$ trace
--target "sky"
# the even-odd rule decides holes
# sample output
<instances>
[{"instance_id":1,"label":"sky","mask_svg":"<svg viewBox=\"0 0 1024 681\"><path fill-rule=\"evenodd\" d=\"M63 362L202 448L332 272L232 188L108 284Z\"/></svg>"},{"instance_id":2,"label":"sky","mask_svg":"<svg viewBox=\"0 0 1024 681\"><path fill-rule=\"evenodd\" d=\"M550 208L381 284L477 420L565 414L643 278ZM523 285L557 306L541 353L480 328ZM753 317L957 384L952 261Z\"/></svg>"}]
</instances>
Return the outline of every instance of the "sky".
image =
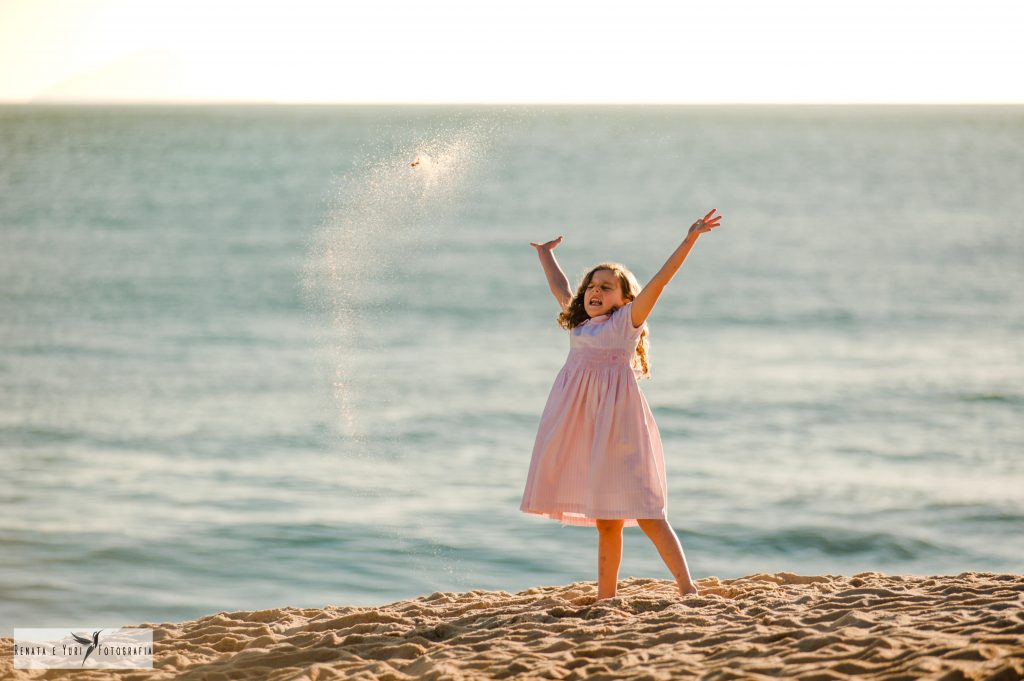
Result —
<instances>
[{"instance_id":1,"label":"sky","mask_svg":"<svg viewBox=\"0 0 1024 681\"><path fill-rule=\"evenodd\" d=\"M282 0L0 0L0 103L81 102L567 103L1024 103L1023 49L1024 1L1010 0L623 0Z\"/></svg>"}]
</instances>

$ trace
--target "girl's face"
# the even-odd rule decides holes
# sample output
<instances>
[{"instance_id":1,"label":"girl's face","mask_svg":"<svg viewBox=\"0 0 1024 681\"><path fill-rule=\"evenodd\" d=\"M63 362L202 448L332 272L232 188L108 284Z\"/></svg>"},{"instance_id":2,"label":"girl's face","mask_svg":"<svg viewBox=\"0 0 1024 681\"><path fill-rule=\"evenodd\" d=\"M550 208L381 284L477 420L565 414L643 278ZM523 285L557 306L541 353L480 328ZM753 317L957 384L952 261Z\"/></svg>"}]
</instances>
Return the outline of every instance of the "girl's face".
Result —
<instances>
[{"instance_id":1,"label":"girl's face","mask_svg":"<svg viewBox=\"0 0 1024 681\"><path fill-rule=\"evenodd\" d=\"M589 316L593 317L608 313L625 304L619 279L612 270L598 270L593 275L585 291L584 298L584 306Z\"/></svg>"}]
</instances>

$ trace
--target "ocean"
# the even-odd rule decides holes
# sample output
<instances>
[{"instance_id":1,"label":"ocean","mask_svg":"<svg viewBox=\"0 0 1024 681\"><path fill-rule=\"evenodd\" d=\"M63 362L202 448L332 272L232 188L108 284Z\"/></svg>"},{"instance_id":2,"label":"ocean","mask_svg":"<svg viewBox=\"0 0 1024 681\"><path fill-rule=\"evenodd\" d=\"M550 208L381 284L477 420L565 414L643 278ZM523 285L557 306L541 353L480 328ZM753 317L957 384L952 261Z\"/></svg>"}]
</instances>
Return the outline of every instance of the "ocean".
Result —
<instances>
[{"instance_id":1,"label":"ocean","mask_svg":"<svg viewBox=\"0 0 1024 681\"><path fill-rule=\"evenodd\" d=\"M717 207L723 225L700 238L649 317L651 378L641 383L665 441L669 514L695 579L787 571L800 574L1024 572L1024 106L0 106L0 624L6 637L16 627L180 621L223 610L382 604L437 591L505 590L596 579L596 533L518 511L539 417L569 344L531 242L566 237L555 253L574 288L587 268L605 259L624 263L644 284L658 271L696 218ZM620 577L672 578L653 545L638 528L626 529Z\"/></svg>"}]
</instances>

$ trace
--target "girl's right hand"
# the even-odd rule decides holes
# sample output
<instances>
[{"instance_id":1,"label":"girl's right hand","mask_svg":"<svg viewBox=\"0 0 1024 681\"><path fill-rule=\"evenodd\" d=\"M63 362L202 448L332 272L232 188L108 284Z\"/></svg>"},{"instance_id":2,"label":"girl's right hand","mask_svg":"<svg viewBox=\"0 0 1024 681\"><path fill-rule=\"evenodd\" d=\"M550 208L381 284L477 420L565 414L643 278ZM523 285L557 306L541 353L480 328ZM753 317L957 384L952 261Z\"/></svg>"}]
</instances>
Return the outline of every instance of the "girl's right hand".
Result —
<instances>
[{"instance_id":1,"label":"girl's right hand","mask_svg":"<svg viewBox=\"0 0 1024 681\"><path fill-rule=\"evenodd\" d=\"M563 236L560 236L552 240L542 244L534 242L530 242L530 245L536 248L538 252L547 251L551 251L555 249L563 239Z\"/></svg>"}]
</instances>

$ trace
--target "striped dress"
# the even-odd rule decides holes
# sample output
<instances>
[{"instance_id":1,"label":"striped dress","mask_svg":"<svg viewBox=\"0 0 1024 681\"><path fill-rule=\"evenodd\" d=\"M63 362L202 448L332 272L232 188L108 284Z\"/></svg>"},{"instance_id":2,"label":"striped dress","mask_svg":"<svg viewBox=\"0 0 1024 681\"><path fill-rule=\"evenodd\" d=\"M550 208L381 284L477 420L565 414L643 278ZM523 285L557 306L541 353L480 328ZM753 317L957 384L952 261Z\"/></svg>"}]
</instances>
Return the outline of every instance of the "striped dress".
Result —
<instances>
[{"instance_id":1,"label":"striped dress","mask_svg":"<svg viewBox=\"0 0 1024 681\"><path fill-rule=\"evenodd\" d=\"M556 520L565 525L596 526L596 519L625 519L624 527L637 526L637 518L667 518L667 489L662 442L653 415L637 380L643 372L630 364L645 324L634 329L630 317L632 301L613 311L593 318L570 330L570 349L565 363L555 379L540 420L520 508L524 512Z\"/></svg>"}]
</instances>

